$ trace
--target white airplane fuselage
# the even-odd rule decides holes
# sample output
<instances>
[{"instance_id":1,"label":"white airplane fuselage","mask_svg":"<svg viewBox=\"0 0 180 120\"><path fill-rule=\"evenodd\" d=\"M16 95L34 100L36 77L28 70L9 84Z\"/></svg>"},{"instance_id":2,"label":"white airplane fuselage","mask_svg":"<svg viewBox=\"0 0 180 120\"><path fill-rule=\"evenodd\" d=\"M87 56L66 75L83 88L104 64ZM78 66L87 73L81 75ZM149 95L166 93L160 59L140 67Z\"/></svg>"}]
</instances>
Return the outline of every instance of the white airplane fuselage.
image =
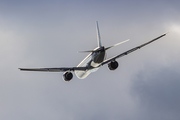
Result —
<instances>
[{"instance_id":1,"label":"white airplane fuselage","mask_svg":"<svg viewBox=\"0 0 180 120\"><path fill-rule=\"evenodd\" d=\"M84 59L77 67L86 67L89 68L85 71L75 71L76 76L80 79L82 79L86 78L89 74L98 70L100 68L98 67L106 58L106 53L103 46L101 47L99 47L93 50L97 52L92 52L85 58Z\"/></svg>"}]
</instances>

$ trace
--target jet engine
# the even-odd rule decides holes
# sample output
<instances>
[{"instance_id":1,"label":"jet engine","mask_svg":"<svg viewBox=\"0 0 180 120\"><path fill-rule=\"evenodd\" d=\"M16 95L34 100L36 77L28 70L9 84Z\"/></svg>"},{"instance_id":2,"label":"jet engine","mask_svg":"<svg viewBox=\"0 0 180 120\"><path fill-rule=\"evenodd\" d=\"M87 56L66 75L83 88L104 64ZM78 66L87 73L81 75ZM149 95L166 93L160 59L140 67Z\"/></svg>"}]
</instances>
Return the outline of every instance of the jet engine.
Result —
<instances>
[{"instance_id":1,"label":"jet engine","mask_svg":"<svg viewBox=\"0 0 180 120\"><path fill-rule=\"evenodd\" d=\"M111 70L113 70L117 69L118 65L118 62L117 61L113 61L108 64L108 68Z\"/></svg>"},{"instance_id":2,"label":"jet engine","mask_svg":"<svg viewBox=\"0 0 180 120\"><path fill-rule=\"evenodd\" d=\"M70 72L65 72L63 75L63 79L66 81L70 81L73 77L73 74Z\"/></svg>"}]
</instances>

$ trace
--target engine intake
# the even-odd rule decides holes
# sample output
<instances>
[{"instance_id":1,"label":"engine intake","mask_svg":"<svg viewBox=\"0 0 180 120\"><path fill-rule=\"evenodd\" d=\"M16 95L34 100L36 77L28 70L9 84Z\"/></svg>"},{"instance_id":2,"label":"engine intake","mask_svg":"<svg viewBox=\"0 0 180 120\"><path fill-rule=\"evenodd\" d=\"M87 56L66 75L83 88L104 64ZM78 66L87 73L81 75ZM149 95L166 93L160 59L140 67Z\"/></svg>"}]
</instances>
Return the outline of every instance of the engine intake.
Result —
<instances>
[{"instance_id":1,"label":"engine intake","mask_svg":"<svg viewBox=\"0 0 180 120\"><path fill-rule=\"evenodd\" d=\"M73 74L70 72L65 72L63 75L63 79L66 81L70 81L73 77Z\"/></svg>"},{"instance_id":2,"label":"engine intake","mask_svg":"<svg viewBox=\"0 0 180 120\"><path fill-rule=\"evenodd\" d=\"M118 62L117 61L113 61L108 64L108 68L111 70L113 70L117 69L118 65Z\"/></svg>"}]
</instances>

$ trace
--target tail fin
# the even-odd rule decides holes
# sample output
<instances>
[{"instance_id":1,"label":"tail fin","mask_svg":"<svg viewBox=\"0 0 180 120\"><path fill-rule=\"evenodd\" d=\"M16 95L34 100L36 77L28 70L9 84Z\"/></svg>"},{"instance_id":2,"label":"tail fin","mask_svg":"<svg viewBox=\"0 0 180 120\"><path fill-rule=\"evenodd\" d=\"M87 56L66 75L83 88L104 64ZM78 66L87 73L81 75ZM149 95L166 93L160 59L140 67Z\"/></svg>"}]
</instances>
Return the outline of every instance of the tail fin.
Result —
<instances>
[{"instance_id":1,"label":"tail fin","mask_svg":"<svg viewBox=\"0 0 180 120\"><path fill-rule=\"evenodd\" d=\"M101 47L102 46L101 43L100 33L98 23L98 21L96 21L97 27L97 37L98 47Z\"/></svg>"}]
</instances>

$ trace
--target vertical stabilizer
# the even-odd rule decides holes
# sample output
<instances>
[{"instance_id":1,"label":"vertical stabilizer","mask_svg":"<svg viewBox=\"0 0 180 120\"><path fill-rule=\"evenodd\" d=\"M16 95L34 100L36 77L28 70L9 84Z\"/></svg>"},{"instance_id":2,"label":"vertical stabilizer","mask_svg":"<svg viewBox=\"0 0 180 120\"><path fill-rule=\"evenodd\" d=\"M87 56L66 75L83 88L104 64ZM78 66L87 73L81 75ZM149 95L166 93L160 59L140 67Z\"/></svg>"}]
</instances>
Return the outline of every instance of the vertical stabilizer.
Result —
<instances>
[{"instance_id":1,"label":"vertical stabilizer","mask_svg":"<svg viewBox=\"0 0 180 120\"><path fill-rule=\"evenodd\" d=\"M97 37L98 47L101 47L102 46L101 43L100 33L98 23L98 21L96 21L97 25Z\"/></svg>"}]
</instances>

